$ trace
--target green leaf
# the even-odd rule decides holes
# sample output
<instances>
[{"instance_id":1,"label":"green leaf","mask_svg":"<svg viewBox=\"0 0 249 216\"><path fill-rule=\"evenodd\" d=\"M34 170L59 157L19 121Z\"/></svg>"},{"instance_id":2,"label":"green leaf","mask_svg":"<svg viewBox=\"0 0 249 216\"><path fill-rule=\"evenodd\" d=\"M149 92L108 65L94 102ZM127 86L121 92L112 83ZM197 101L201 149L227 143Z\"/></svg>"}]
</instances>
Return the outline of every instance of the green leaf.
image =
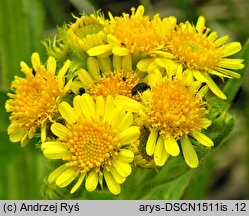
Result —
<instances>
[{"instance_id":1,"label":"green leaf","mask_svg":"<svg viewBox=\"0 0 249 216\"><path fill-rule=\"evenodd\" d=\"M1 0L0 9L0 50L1 54L0 59L1 63L0 78L0 89L8 90L11 83L15 75L20 75L20 68L19 64L21 60L25 61L30 62L30 56L33 51L39 51L41 48L40 40L41 41L44 30L44 12L42 6L41 1L37 0L15 0L7 1Z\"/></svg>"},{"instance_id":2,"label":"green leaf","mask_svg":"<svg viewBox=\"0 0 249 216\"><path fill-rule=\"evenodd\" d=\"M0 91L0 151L0 199L40 199L39 191L40 186L39 182L44 169L44 162L41 162L40 157L34 147L34 142L27 147L22 149L18 143L11 143L7 134L7 128L9 124L8 115L5 110L5 103L7 99L6 93L9 89L12 81L15 75L21 75L19 65L21 60L26 61L29 65L31 53L35 51L39 51L42 47L40 42L44 31L44 12L41 0L12 0L10 1L0 0L0 85L0 89L4 91Z\"/></svg>"},{"instance_id":3,"label":"green leaf","mask_svg":"<svg viewBox=\"0 0 249 216\"><path fill-rule=\"evenodd\" d=\"M186 164L183 158L181 156L177 157L171 157L162 168L158 169L158 171L152 170L139 169L139 172L135 173L133 178L128 179L127 184L130 182L131 187L132 185L131 191L127 191L127 195L133 193L134 195L134 199L180 199L182 194L187 186L192 175L192 170ZM138 181L142 173L143 172L145 176ZM134 187L136 189L136 193L134 193ZM124 188L124 192L126 192L126 188ZM134 181L136 185L134 185Z\"/></svg>"},{"instance_id":4,"label":"green leaf","mask_svg":"<svg viewBox=\"0 0 249 216\"><path fill-rule=\"evenodd\" d=\"M193 171L194 170L192 170L180 176L174 180L154 187L154 188L151 189L149 194L145 194L141 199L146 200L177 200L181 198L183 193L188 185L192 177Z\"/></svg>"}]
</instances>

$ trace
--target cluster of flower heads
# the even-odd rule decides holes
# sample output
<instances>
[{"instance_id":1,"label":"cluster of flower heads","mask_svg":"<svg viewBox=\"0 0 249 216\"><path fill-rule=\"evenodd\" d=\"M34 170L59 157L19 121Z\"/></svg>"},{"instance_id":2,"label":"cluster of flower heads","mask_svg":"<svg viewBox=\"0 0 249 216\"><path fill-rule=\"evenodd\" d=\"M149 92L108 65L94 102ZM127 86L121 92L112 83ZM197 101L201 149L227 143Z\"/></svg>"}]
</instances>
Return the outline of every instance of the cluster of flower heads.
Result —
<instances>
[{"instance_id":1,"label":"cluster of flower heads","mask_svg":"<svg viewBox=\"0 0 249 216\"><path fill-rule=\"evenodd\" d=\"M6 110L11 113L10 117L11 123L8 129L11 142L20 142L23 147L34 137L40 138L40 147L45 157L49 159L60 161L59 165L48 177L48 183L60 187L71 185L71 194L79 189L84 182L86 190L93 191L98 187L107 187L114 194L119 194L121 190L120 186L132 172L132 167L138 166L146 169L167 166L167 160L171 157L184 157L187 165L192 168L196 168L200 162L195 149L202 145L209 149L215 144L204 132L213 122L208 118L208 106L205 98L207 93L225 100L227 98L215 82L214 77L227 78L237 78L241 76L234 70L243 69L242 59L233 59L227 58L241 50L241 45L237 42L226 43L228 36L219 37L206 26L204 17L200 16L195 26L188 21L178 23L175 17L160 18L159 13L151 18L144 14L144 6L139 6L136 11L133 7L130 14L124 13L120 16L114 17L109 12L109 20L99 13L88 15L84 14L74 22L59 29L59 34L53 41L49 40L44 42L49 57L45 65L41 61L38 53L34 53L31 58L32 64L31 68L21 61L21 69L25 77L16 77L11 86L12 93L8 94L10 98L6 103Z\"/></svg>"}]
</instances>

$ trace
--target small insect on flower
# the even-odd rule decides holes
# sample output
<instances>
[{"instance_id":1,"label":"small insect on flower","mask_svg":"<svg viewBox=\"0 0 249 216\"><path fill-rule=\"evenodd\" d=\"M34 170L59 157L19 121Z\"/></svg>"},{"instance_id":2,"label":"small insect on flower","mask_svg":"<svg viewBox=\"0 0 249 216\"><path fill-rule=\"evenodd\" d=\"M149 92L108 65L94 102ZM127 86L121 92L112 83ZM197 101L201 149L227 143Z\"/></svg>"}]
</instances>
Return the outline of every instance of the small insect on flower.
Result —
<instances>
[{"instance_id":1,"label":"small insect on flower","mask_svg":"<svg viewBox=\"0 0 249 216\"><path fill-rule=\"evenodd\" d=\"M79 95L81 95L85 93L86 92L84 88L79 88Z\"/></svg>"},{"instance_id":2,"label":"small insect on flower","mask_svg":"<svg viewBox=\"0 0 249 216\"><path fill-rule=\"evenodd\" d=\"M139 83L137 84L136 84L134 88L133 88L131 92L132 96L133 96L139 92L142 92L148 90L146 89L150 89L150 86L148 84L144 83Z\"/></svg>"},{"instance_id":3,"label":"small insect on flower","mask_svg":"<svg viewBox=\"0 0 249 216\"><path fill-rule=\"evenodd\" d=\"M32 74L35 76L36 76L36 72L33 68L32 70Z\"/></svg>"}]
</instances>

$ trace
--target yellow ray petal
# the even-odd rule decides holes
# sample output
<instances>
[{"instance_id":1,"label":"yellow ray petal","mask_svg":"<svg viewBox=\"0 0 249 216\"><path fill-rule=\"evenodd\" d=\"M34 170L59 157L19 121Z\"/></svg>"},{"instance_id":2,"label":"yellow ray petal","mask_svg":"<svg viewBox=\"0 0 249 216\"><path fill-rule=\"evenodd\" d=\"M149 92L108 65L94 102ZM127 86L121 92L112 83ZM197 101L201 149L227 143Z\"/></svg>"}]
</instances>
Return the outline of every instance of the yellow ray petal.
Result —
<instances>
[{"instance_id":1,"label":"yellow ray petal","mask_svg":"<svg viewBox=\"0 0 249 216\"><path fill-rule=\"evenodd\" d=\"M64 64L62 68L60 70L57 77L58 77L58 80L60 84L60 86L64 86L65 79L65 75L70 66L71 62L70 60L67 60Z\"/></svg>"},{"instance_id":2,"label":"yellow ray petal","mask_svg":"<svg viewBox=\"0 0 249 216\"><path fill-rule=\"evenodd\" d=\"M107 122L109 122L110 119L112 115L113 111L115 107L114 100L112 96L110 95L108 95L106 99L106 103L105 110L104 118L103 120Z\"/></svg>"},{"instance_id":3,"label":"yellow ray petal","mask_svg":"<svg viewBox=\"0 0 249 216\"><path fill-rule=\"evenodd\" d=\"M144 109L144 106L140 103L128 97L121 95L117 95L119 96L116 96L115 100L115 104L122 106L129 111L138 113L139 111Z\"/></svg>"},{"instance_id":4,"label":"yellow ray petal","mask_svg":"<svg viewBox=\"0 0 249 216\"><path fill-rule=\"evenodd\" d=\"M115 129L119 132L122 132L123 131L129 127L130 127L133 122L133 114L131 112L127 112L124 117L121 121L119 125L117 125Z\"/></svg>"},{"instance_id":5,"label":"yellow ray petal","mask_svg":"<svg viewBox=\"0 0 249 216\"><path fill-rule=\"evenodd\" d=\"M92 97L88 94L86 93L81 96L82 98L82 100L85 106L84 105L84 109L86 109L92 118L93 119L95 119L96 113L96 109L95 102L94 102Z\"/></svg>"},{"instance_id":6,"label":"yellow ray petal","mask_svg":"<svg viewBox=\"0 0 249 216\"><path fill-rule=\"evenodd\" d=\"M106 73L112 71L112 63L109 56L105 57L97 57L98 64L100 68L100 70L104 73Z\"/></svg>"},{"instance_id":7,"label":"yellow ray petal","mask_svg":"<svg viewBox=\"0 0 249 216\"><path fill-rule=\"evenodd\" d=\"M87 54L90 56L96 56L104 54L108 52L112 49L113 46L109 44L104 44L106 45L101 45L91 48L88 50L87 49Z\"/></svg>"},{"instance_id":8,"label":"yellow ray petal","mask_svg":"<svg viewBox=\"0 0 249 216\"><path fill-rule=\"evenodd\" d=\"M140 130L138 126L132 126L128 128L123 131L117 135L117 137L121 145L125 144L129 144L137 140L140 134Z\"/></svg>"},{"instance_id":9,"label":"yellow ray petal","mask_svg":"<svg viewBox=\"0 0 249 216\"><path fill-rule=\"evenodd\" d=\"M105 102L103 96L98 96L96 99L96 118L101 119L99 120L103 119L105 111Z\"/></svg>"},{"instance_id":10,"label":"yellow ray petal","mask_svg":"<svg viewBox=\"0 0 249 216\"><path fill-rule=\"evenodd\" d=\"M69 168L59 175L56 180L56 185L60 187L64 187L68 185L77 177L78 173L79 172L77 168L69 167L71 168Z\"/></svg>"},{"instance_id":11,"label":"yellow ray petal","mask_svg":"<svg viewBox=\"0 0 249 216\"><path fill-rule=\"evenodd\" d=\"M120 45L121 43L116 37L111 34L109 34L108 33L107 38L108 43L115 46L116 45Z\"/></svg>"},{"instance_id":12,"label":"yellow ray petal","mask_svg":"<svg viewBox=\"0 0 249 216\"><path fill-rule=\"evenodd\" d=\"M32 65L35 70L36 72L38 68L41 64L40 57L38 53L36 52L32 54L31 59Z\"/></svg>"},{"instance_id":13,"label":"yellow ray petal","mask_svg":"<svg viewBox=\"0 0 249 216\"><path fill-rule=\"evenodd\" d=\"M226 75L229 77L240 78L241 77L239 73L234 72L227 69L222 68L218 67L214 68L215 71L216 69L216 71Z\"/></svg>"},{"instance_id":14,"label":"yellow ray petal","mask_svg":"<svg viewBox=\"0 0 249 216\"><path fill-rule=\"evenodd\" d=\"M170 155L175 156L179 155L180 151L180 149L177 142L173 137L174 136L168 135L166 137L165 135L164 141L164 145L166 150Z\"/></svg>"},{"instance_id":15,"label":"yellow ray petal","mask_svg":"<svg viewBox=\"0 0 249 216\"><path fill-rule=\"evenodd\" d=\"M69 167L68 167L64 164L62 165L56 169L51 173L50 174L48 177L48 182L49 184L54 183L59 176L65 171L71 168Z\"/></svg>"},{"instance_id":16,"label":"yellow ray petal","mask_svg":"<svg viewBox=\"0 0 249 216\"><path fill-rule=\"evenodd\" d=\"M232 69L235 70L244 68L244 64L242 64L243 60L241 59L230 59L226 58L228 59L223 59L220 61L218 66L224 68Z\"/></svg>"},{"instance_id":17,"label":"yellow ray petal","mask_svg":"<svg viewBox=\"0 0 249 216\"><path fill-rule=\"evenodd\" d=\"M73 81L72 79L70 80L69 80L66 84L63 89L63 94L66 94L70 89L72 85ZM63 86L62 85L62 87L63 87Z\"/></svg>"},{"instance_id":18,"label":"yellow ray petal","mask_svg":"<svg viewBox=\"0 0 249 216\"><path fill-rule=\"evenodd\" d=\"M112 51L114 55L121 56L125 56L129 54L130 54L130 50L128 48L116 46L114 47L113 47Z\"/></svg>"},{"instance_id":19,"label":"yellow ray petal","mask_svg":"<svg viewBox=\"0 0 249 216\"><path fill-rule=\"evenodd\" d=\"M58 74L58 77L62 77L60 78L64 77L71 64L71 61L69 60L67 60L64 64L63 66L60 70Z\"/></svg>"},{"instance_id":20,"label":"yellow ray petal","mask_svg":"<svg viewBox=\"0 0 249 216\"><path fill-rule=\"evenodd\" d=\"M73 187L70 192L71 194L75 192L81 185L85 177L86 173L82 173L79 178L75 185Z\"/></svg>"},{"instance_id":21,"label":"yellow ray petal","mask_svg":"<svg viewBox=\"0 0 249 216\"><path fill-rule=\"evenodd\" d=\"M157 51L151 50L153 51L149 51L149 53L153 54L161 58L173 59L174 57L174 55L168 52L164 51Z\"/></svg>"},{"instance_id":22,"label":"yellow ray petal","mask_svg":"<svg viewBox=\"0 0 249 216\"><path fill-rule=\"evenodd\" d=\"M221 56L224 57L230 56L240 51L241 49L241 44L238 42L234 42L226 44L223 46L224 50L223 49L224 54Z\"/></svg>"},{"instance_id":23,"label":"yellow ray petal","mask_svg":"<svg viewBox=\"0 0 249 216\"><path fill-rule=\"evenodd\" d=\"M202 118L200 124L201 128L207 129L205 128L207 128L211 125L212 121L208 119L204 118Z\"/></svg>"},{"instance_id":24,"label":"yellow ray petal","mask_svg":"<svg viewBox=\"0 0 249 216\"><path fill-rule=\"evenodd\" d=\"M72 156L72 153L68 151L67 147L62 145L56 145L58 146L53 145L53 149L52 147L48 148L45 148L43 151L43 152L46 157L46 158L51 159L62 159L69 156Z\"/></svg>"},{"instance_id":25,"label":"yellow ray petal","mask_svg":"<svg viewBox=\"0 0 249 216\"><path fill-rule=\"evenodd\" d=\"M89 72L94 79L97 79L100 75L100 71L98 63L99 62L95 59L97 58L91 57L90 56L87 60L87 67Z\"/></svg>"},{"instance_id":26,"label":"yellow ray petal","mask_svg":"<svg viewBox=\"0 0 249 216\"><path fill-rule=\"evenodd\" d=\"M127 54L129 55L124 56L122 63L122 68L126 71L132 71L132 58L131 54Z\"/></svg>"},{"instance_id":27,"label":"yellow ray petal","mask_svg":"<svg viewBox=\"0 0 249 216\"><path fill-rule=\"evenodd\" d=\"M205 135L199 132L195 132L190 135L197 140L199 142L205 146L210 147L214 145L213 141Z\"/></svg>"},{"instance_id":28,"label":"yellow ray petal","mask_svg":"<svg viewBox=\"0 0 249 216\"><path fill-rule=\"evenodd\" d=\"M156 130L152 130L148 138L146 146L146 151L149 156L153 155L155 150L155 147L158 135L158 131Z\"/></svg>"},{"instance_id":29,"label":"yellow ray petal","mask_svg":"<svg viewBox=\"0 0 249 216\"><path fill-rule=\"evenodd\" d=\"M126 177L130 175L132 170L130 164L123 162L117 159L113 160L113 166L121 176Z\"/></svg>"},{"instance_id":30,"label":"yellow ray petal","mask_svg":"<svg viewBox=\"0 0 249 216\"><path fill-rule=\"evenodd\" d=\"M224 44L229 38L229 36L227 35L224 36L218 39L214 42L217 47L218 47ZM227 46L225 45L222 47L224 48ZM226 56L221 56L224 57Z\"/></svg>"},{"instance_id":31,"label":"yellow ray petal","mask_svg":"<svg viewBox=\"0 0 249 216\"><path fill-rule=\"evenodd\" d=\"M61 104L59 104L58 108L60 113L65 120L70 124L74 124L76 122L77 118L75 111L68 103L63 101Z\"/></svg>"},{"instance_id":32,"label":"yellow ray petal","mask_svg":"<svg viewBox=\"0 0 249 216\"><path fill-rule=\"evenodd\" d=\"M144 6L140 5L139 5L136 11L134 16L136 17L140 17L143 16L145 9L144 11Z\"/></svg>"},{"instance_id":33,"label":"yellow ray petal","mask_svg":"<svg viewBox=\"0 0 249 216\"><path fill-rule=\"evenodd\" d=\"M146 58L148 59L144 59L138 62L137 67L140 71L147 72L150 64L154 62L155 59L153 58Z\"/></svg>"},{"instance_id":34,"label":"yellow ray petal","mask_svg":"<svg viewBox=\"0 0 249 216\"><path fill-rule=\"evenodd\" d=\"M123 120L125 116L125 112L122 106L116 106L114 109L114 110L110 119L109 122L113 127L114 128L118 127L118 126L122 120Z\"/></svg>"},{"instance_id":35,"label":"yellow ray petal","mask_svg":"<svg viewBox=\"0 0 249 216\"><path fill-rule=\"evenodd\" d=\"M211 77L206 73L201 73L198 71L194 71L194 77L198 80L202 82L206 82L211 91L216 95L222 99L226 99L226 96L225 95L219 88L215 83Z\"/></svg>"},{"instance_id":36,"label":"yellow ray petal","mask_svg":"<svg viewBox=\"0 0 249 216\"><path fill-rule=\"evenodd\" d=\"M225 78L229 78L231 77L224 74L219 72L220 71L215 70L211 70L210 69L209 74L218 76L222 78L224 77Z\"/></svg>"},{"instance_id":37,"label":"yellow ray petal","mask_svg":"<svg viewBox=\"0 0 249 216\"><path fill-rule=\"evenodd\" d=\"M85 103L87 102L82 98L83 97L78 95L76 96L75 97L73 101L75 113L76 114L79 116L83 115L87 120L91 120L91 115L88 109L87 110L87 105Z\"/></svg>"},{"instance_id":38,"label":"yellow ray petal","mask_svg":"<svg viewBox=\"0 0 249 216\"><path fill-rule=\"evenodd\" d=\"M45 142L41 144L41 147L42 151L48 148L52 148L58 146L63 146L64 144L58 141L47 141L49 142Z\"/></svg>"},{"instance_id":39,"label":"yellow ray petal","mask_svg":"<svg viewBox=\"0 0 249 216\"><path fill-rule=\"evenodd\" d=\"M180 140L183 153L184 158L186 162L189 167L194 168L198 167L199 161L196 153L191 143L187 137L182 137Z\"/></svg>"},{"instance_id":40,"label":"yellow ray petal","mask_svg":"<svg viewBox=\"0 0 249 216\"><path fill-rule=\"evenodd\" d=\"M212 41L212 42L216 40L218 37L218 36L217 32L212 32L208 35L207 39L208 41ZM217 44L217 46L218 46L218 45Z\"/></svg>"},{"instance_id":41,"label":"yellow ray petal","mask_svg":"<svg viewBox=\"0 0 249 216\"><path fill-rule=\"evenodd\" d=\"M199 91L197 91L196 97L199 98L203 98L208 91L208 89L209 89L207 85L203 86Z\"/></svg>"},{"instance_id":42,"label":"yellow ray petal","mask_svg":"<svg viewBox=\"0 0 249 216\"><path fill-rule=\"evenodd\" d=\"M88 191L94 191L96 188L98 184L98 175L93 169L88 175L86 178L85 187Z\"/></svg>"},{"instance_id":43,"label":"yellow ray petal","mask_svg":"<svg viewBox=\"0 0 249 216\"><path fill-rule=\"evenodd\" d=\"M119 153L118 158L119 160L126 163L130 163L132 162L134 157L134 153L130 150L126 149L121 149Z\"/></svg>"},{"instance_id":44,"label":"yellow ray petal","mask_svg":"<svg viewBox=\"0 0 249 216\"><path fill-rule=\"evenodd\" d=\"M29 68L29 66L24 62L22 61L20 62L21 70L22 71L26 74L26 73L30 73L32 72L29 72L33 70Z\"/></svg>"},{"instance_id":45,"label":"yellow ray petal","mask_svg":"<svg viewBox=\"0 0 249 216\"><path fill-rule=\"evenodd\" d=\"M52 123L51 130L58 138L63 140L67 139L67 138L70 134L70 130L66 127L63 125L59 123L54 123L53 125Z\"/></svg>"},{"instance_id":46,"label":"yellow ray petal","mask_svg":"<svg viewBox=\"0 0 249 216\"><path fill-rule=\"evenodd\" d=\"M42 143L46 141L47 135L47 123L48 122L44 121L41 126L41 141Z\"/></svg>"},{"instance_id":47,"label":"yellow ray petal","mask_svg":"<svg viewBox=\"0 0 249 216\"><path fill-rule=\"evenodd\" d=\"M56 69L56 63L55 58L50 56L47 61L47 72L51 73L51 74L55 75Z\"/></svg>"},{"instance_id":48,"label":"yellow ray petal","mask_svg":"<svg viewBox=\"0 0 249 216\"><path fill-rule=\"evenodd\" d=\"M103 172L104 176L107 186L111 193L115 194L113 195L117 195L121 192L121 188L120 186L115 180L111 173L105 170Z\"/></svg>"},{"instance_id":49,"label":"yellow ray petal","mask_svg":"<svg viewBox=\"0 0 249 216\"><path fill-rule=\"evenodd\" d=\"M93 84L93 80L90 75L87 71L83 69L80 69L77 71L78 75L78 76L80 80L85 88L90 88Z\"/></svg>"},{"instance_id":50,"label":"yellow ray petal","mask_svg":"<svg viewBox=\"0 0 249 216\"><path fill-rule=\"evenodd\" d=\"M158 139L155 147L154 158L155 164L158 166L163 166L169 157L169 155L166 151L164 145L164 141L161 135L160 135Z\"/></svg>"},{"instance_id":51,"label":"yellow ray petal","mask_svg":"<svg viewBox=\"0 0 249 216\"><path fill-rule=\"evenodd\" d=\"M114 70L118 71L122 70L122 61L123 57L119 56L113 55L113 66Z\"/></svg>"},{"instance_id":52,"label":"yellow ray petal","mask_svg":"<svg viewBox=\"0 0 249 216\"><path fill-rule=\"evenodd\" d=\"M198 32L202 32L204 30L205 24L205 18L203 16L199 16L199 17L196 24L196 29Z\"/></svg>"},{"instance_id":53,"label":"yellow ray petal","mask_svg":"<svg viewBox=\"0 0 249 216\"><path fill-rule=\"evenodd\" d=\"M126 179L126 178L120 175L114 167L111 167L110 172L114 178L115 180L118 184L122 184Z\"/></svg>"},{"instance_id":54,"label":"yellow ray petal","mask_svg":"<svg viewBox=\"0 0 249 216\"><path fill-rule=\"evenodd\" d=\"M21 143L21 147L25 147L29 141L28 135L27 132L23 138L22 137Z\"/></svg>"},{"instance_id":55,"label":"yellow ray petal","mask_svg":"<svg viewBox=\"0 0 249 216\"><path fill-rule=\"evenodd\" d=\"M21 130L17 130L13 133L11 133L9 138L11 142L20 142L23 138L26 134L27 136L28 131L24 129L23 130L19 129Z\"/></svg>"}]
</instances>

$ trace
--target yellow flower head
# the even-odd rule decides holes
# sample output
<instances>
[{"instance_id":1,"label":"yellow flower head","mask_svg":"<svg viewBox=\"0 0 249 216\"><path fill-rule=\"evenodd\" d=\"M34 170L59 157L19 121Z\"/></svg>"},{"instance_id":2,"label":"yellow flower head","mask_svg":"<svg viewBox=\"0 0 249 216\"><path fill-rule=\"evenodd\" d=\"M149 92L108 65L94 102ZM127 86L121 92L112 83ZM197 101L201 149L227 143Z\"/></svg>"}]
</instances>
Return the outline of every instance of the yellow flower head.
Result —
<instances>
[{"instance_id":1,"label":"yellow flower head","mask_svg":"<svg viewBox=\"0 0 249 216\"><path fill-rule=\"evenodd\" d=\"M105 99L109 95L115 96L119 95L123 95L137 99L137 95L132 96L131 92L133 87L138 83L138 79L137 74L133 72L132 67L132 60L130 55L124 57L116 56L112 56L112 61L110 57L89 57L87 60L87 67L88 71L81 69L78 70L78 75L81 82L77 84L80 85L84 88L86 92L95 97L102 95ZM73 87L75 84L73 82Z\"/></svg>"},{"instance_id":2,"label":"yellow flower head","mask_svg":"<svg viewBox=\"0 0 249 216\"><path fill-rule=\"evenodd\" d=\"M122 56L126 55L130 53L134 54L138 54L151 55L155 54L166 45L167 45L168 39L170 32L174 27L176 23L176 19L173 17L166 18L162 20L160 19L159 14L155 15L152 19L148 16L144 15L144 6L139 6L136 11L134 7L131 10L131 15L129 14L123 13L123 16L119 17L113 17L109 12L110 22L108 29L108 34L107 38L109 45L99 46L88 50L88 54L91 56L94 56L106 53L110 50L116 55Z\"/></svg>"},{"instance_id":3,"label":"yellow flower head","mask_svg":"<svg viewBox=\"0 0 249 216\"><path fill-rule=\"evenodd\" d=\"M61 97L67 93L71 82L64 86L65 81L64 76L70 65L70 61L65 62L64 66L59 71L58 75L56 75L56 60L52 57L48 57L46 68L41 64L39 54L34 52L31 57L33 68L29 68L24 62L21 62L21 70L27 76L23 78L16 76L14 81L12 82L11 89L14 92L7 95L12 99L7 100L6 107L7 112L11 112L10 119L11 123L8 129L8 133L12 142L17 142L21 141L21 145L25 146L30 139L34 137L37 129L41 129L41 138L44 142L46 138L46 123L48 119L50 120L57 112L57 105L60 101Z\"/></svg>"},{"instance_id":4,"label":"yellow flower head","mask_svg":"<svg viewBox=\"0 0 249 216\"><path fill-rule=\"evenodd\" d=\"M238 42L234 42L226 44L225 43L228 39L228 35L218 38L217 32L210 32L210 29L205 26L205 19L201 15L198 19L196 26L193 25L188 22L182 23L176 26L176 28L171 34L171 40L169 48L168 46L169 51L175 56L175 60L185 67L189 69L193 74L196 79L202 82L206 82L212 91L218 96L223 99L226 99L226 97L216 85L212 79L209 75L216 75L222 78L224 77L229 78L238 78L241 76L237 73L233 72L233 70L241 69L245 66L242 63L243 59L232 59L226 58L241 50L241 44Z\"/></svg>"},{"instance_id":5,"label":"yellow flower head","mask_svg":"<svg viewBox=\"0 0 249 216\"><path fill-rule=\"evenodd\" d=\"M106 43L106 34L104 33L104 29L107 21L103 18L103 16L98 13L97 15L91 14L90 16L84 15L83 14L81 18L77 18L76 22L70 25L69 28L66 33L66 39L67 43L72 50L80 50L85 52L89 49L96 46L101 45Z\"/></svg>"},{"instance_id":6,"label":"yellow flower head","mask_svg":"<svg viewBox=\"0 0 249 216\"><path fill-rule=\"evenodd\" d=\"M176 156L181 152L177 141L180 141L184 157L186 162L190 167L194 168L198 166L198 159L195 151L190 141L189 136L206 146L212 146L213 142L208 137L201 133L201 130L207 128L212 122L205 117L207 111L205 105L205 103L202 98L207 90L206 86L200 88L201 83L197 81L194 81L192 75L187 72L182 72L181 66L179 67L174 77L166 76L162 78L161 73L156 71L155 74L150 74L149 79L150 89L143 93L142 98L146 106L147 124L151 131L147 143L146 150L149 156L154 154L154 160L157 165L162 166L166 161L169 155ZM168 75L172 74L169 70Z\"/></svg>"},{"instance_id":7,"label":"yellow flower head","mask_svg":"<svg viewBox=\"0 0 249 216\"><path fill-rule=\"evenodd\" d=\"M112 96L108 96L105 100L102 96L96 97L96 103L89 94L86 93L81 96L76 96L73 101L74 108L66 102L62 102L59 106L59 111L61 115L66 121L66 125L55 123L50 127L52 131L58 138L54 141L42 143L41 148L45 156L50 159L61 159L66 162L56 169L49 175L48 180L50 184L55 184L60 187L64 187L68 185L78 177L78 178L70 192L73 193L80 187L85 179L85 188L89 191L94 191L99 183L103 187L103 177L107 186L113 194L120 194L120 186L131 173L131 167L130 163L133 161L134 153L126 148L138 139L140 132L138 126L132 126L133 120L133 114L123 109L122 106L116 105Z\"/></svg>"}]
</instances>

